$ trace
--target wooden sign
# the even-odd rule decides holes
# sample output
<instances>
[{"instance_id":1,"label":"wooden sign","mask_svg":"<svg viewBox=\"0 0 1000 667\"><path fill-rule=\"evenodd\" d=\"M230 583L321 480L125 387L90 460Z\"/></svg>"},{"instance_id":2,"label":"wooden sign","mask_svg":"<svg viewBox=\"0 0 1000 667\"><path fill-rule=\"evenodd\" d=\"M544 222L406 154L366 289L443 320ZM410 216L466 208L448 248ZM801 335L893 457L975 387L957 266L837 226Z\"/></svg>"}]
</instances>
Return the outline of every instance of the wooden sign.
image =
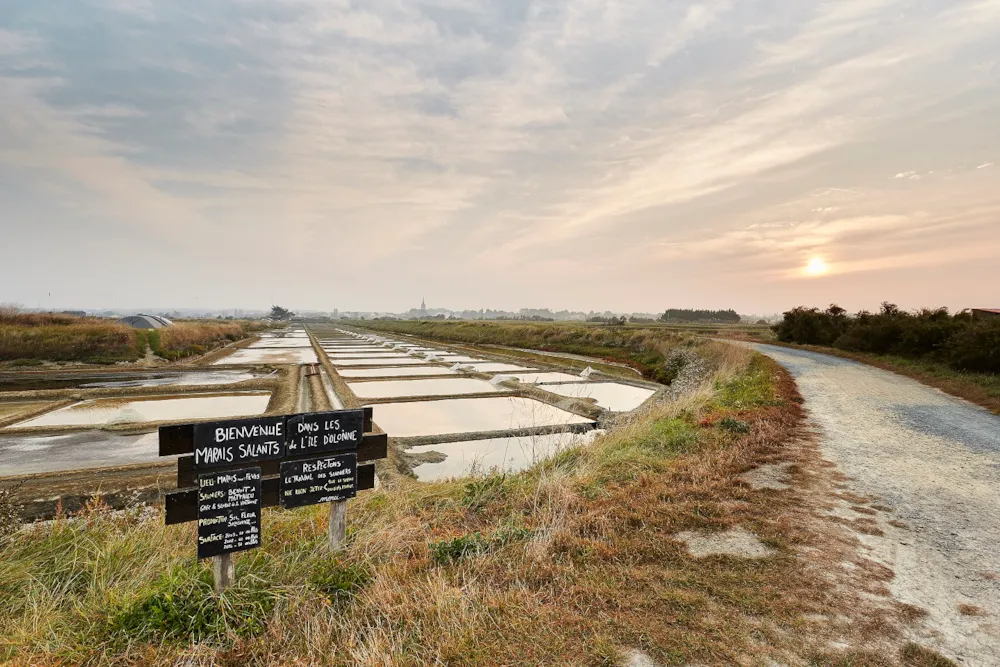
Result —
<instances>
[{"instance_id":1,"label":"wooden sign","mask_svg":"<svg viewBox=\"0 0 1000 667\"><path fill-rule=\"evenodd\" d=\"M198 530L197 555L199 559L217 556L258 547L261 539L262 477L260 468L244 468L236 470L198 475Z\"/></svg>"},{"instance_id":2,"label":"wooden sign","mask_svg":"<svg viewBox=\"0 0 1000 667\"><path fill-rule=\"evenodd\" d=\"M346 542L346 501L360 490L376 488L375 466L371 462L388 457L387 434L373 432L372 407L355 410L253 418L193 424L168 425L159 427L159 455L177 457L177 489L165 494L165 524L170 525L198 521L198 558L214 557L215 587L221 592L235 580L231 553L261 546L261 508L272 506L297 507L330 501L330 550L337 551Z\"/></svg>"},{"instance_id":3,"label":"wooden sign","mask_svg":"<svg viewBox=\"0 0 1000 667\"><path fill-rule=\"evenodd\" d=\"M283 458L285 449L285 416L279 416L194 424L193 429L194 467L198 469L211 467L236 466L243 464Z\"/></svg>"},{"instance_id":4,"label":"wooden sign","mask_svg":"<svg viewBox=\"0 0 1000 667\"><path fill-rule=\"evenodd\" d=\"M328 502L343 501L356 496L358 476L357 455L353 452L344 454L282 462L280 466L280 490L282 507L292 508Z\"/></svg>"},{"instance_id":5,"label":"wooden sign","mask_svg":"<svg viewBox=\"0 0 1000 667\"><path fill-rule=\"evenodd\" d=\"M287 417L286 452L288 456L357 450L363 440L365 416L364 410L358 409L303 414Z\"/></svg>"}]
</instances>

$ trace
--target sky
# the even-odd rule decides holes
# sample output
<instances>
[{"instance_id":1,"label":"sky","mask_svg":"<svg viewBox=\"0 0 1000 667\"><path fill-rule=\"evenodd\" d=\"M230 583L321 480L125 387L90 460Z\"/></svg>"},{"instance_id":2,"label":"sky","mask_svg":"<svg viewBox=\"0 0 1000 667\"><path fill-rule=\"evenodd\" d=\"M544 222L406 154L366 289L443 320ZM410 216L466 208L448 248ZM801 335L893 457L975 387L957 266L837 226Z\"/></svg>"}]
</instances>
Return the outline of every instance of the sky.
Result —
<instances>
[{"instance_id":1,"label":"sky","mask_svg":"<svg viewBox=\"0 0 1000 667\"><path fill-rule=\"evenodd\" d=\"M59 308L189 307L399 311L418 306L461 308L538 308L656 312L669 307L732 308L745 313L772 313L803 305L873 308L886 299L905 307L1000 307L1000 0L628 0L394 0L65 0L59 3L0 0L0 302Z\"/></svg>"}]
</instances>

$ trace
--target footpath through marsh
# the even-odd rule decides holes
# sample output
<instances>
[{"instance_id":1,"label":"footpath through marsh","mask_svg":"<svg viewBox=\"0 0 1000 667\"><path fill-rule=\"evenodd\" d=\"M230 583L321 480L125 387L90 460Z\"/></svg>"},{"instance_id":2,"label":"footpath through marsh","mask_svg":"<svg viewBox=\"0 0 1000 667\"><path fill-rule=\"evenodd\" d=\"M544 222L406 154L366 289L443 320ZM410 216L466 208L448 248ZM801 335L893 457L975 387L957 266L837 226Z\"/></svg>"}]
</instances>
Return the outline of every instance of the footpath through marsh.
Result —
<instances>
[{"instance_id":1,"label":"footpath through marsh","mask_svg":"<svg viewBox=\"0 0 1000 667\"><path fill-rule=\"evenodd\" d=\"M808 417L819 429L821 453L845 476L841 487L855 497L854 506L833 509L852 519L858 517L857 508L869 511L873 525L859 536L868 557L893 571L888 586L898 600L927 611L927 615L911 628L912 637L967 665L994 665L1000 657L1000 492L1000 416L910 379L849 360L813 352L759 344L755 348L776 360L791 372L805 400Z\"/></svg>"}]
</instances>

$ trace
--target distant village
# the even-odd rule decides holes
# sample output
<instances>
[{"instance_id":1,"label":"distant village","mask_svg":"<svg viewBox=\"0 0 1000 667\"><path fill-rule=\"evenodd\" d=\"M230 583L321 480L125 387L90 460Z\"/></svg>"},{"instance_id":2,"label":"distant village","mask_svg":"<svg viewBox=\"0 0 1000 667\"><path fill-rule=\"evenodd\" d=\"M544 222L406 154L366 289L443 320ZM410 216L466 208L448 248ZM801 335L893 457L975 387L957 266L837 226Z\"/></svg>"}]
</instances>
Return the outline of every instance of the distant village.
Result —
<instances>
[{"instance_id":1,"label":"distant village","mask_svg":"<svg viewBox=\"0 0 1000 667\"><path fill-rule=\"evenodd\" d=\"M429 307L423 298L420 305L403 312L377 311L305 310L294 313L296 321L319 322L339 320L363 320L386 319L413 320L509 320L532 321L566 321L620 323L667 322L755 323L770 324L781 320L781 314L742 315L733 310L713 310L669 309L660 313L644 312L551 310L547 308L525 308L515 311L485 308L459 310ZM144 323L179 319L268 319L272 309L249 310L240 309L205 310L199 309L182 309L164 310L145 308L136 311L114 310L70 310L58 311L68 314L115 319L140 328L154 328L156 324L146 327Z\"/></svg>"}]
</instances>

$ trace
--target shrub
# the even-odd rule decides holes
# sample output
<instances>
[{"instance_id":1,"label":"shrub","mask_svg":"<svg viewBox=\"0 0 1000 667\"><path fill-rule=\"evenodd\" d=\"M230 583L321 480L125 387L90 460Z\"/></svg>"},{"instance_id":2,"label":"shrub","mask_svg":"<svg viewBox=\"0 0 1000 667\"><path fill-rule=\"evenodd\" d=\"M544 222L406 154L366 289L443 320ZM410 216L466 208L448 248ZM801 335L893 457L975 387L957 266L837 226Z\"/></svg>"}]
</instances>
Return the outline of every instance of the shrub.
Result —
<instances>
[{"instance_id":1,"label":"shrub","mask_svg":"<svg viewBox=\"0 0 1000 667\"><path fill-rule=\"evenodd\" d=\"M797 307L785 313L782 321L773 327L779 341L805 344L826 345L832 345L847 329L848 323L845 310L832 304L826 311L820 311L816 308Z\"/></svg>"},{"instance_id":2,"label":"shrub","mask_svg":"<svg viewBox=\"0 0 1000 667\"><path fill-rule=\"evenodd\" d=\"M954 368L958 370L1000 373L1000 324L989 323L977 323L966 327L950 339L946 350L947 362Z\"/></svg>"},{"instance_id":3,"label":"shrub","mask_svg":"<svg viewBox=\"0 0 1000 667\"><path fill-rule=\"evenodd\" d=\"M910 359L942 362L957 370L1000 373L1000 322L976 322L965 312L951 316L945 308L923 310L913 313L904 312L892 303L884 303L878 314L863 311L846 318L842 309L832 305L826 312L813 308L798 307L785 313L782 321L773 328L781 342L832 346L846 351L897 356Z\"/></svg>"}]
</instances>

